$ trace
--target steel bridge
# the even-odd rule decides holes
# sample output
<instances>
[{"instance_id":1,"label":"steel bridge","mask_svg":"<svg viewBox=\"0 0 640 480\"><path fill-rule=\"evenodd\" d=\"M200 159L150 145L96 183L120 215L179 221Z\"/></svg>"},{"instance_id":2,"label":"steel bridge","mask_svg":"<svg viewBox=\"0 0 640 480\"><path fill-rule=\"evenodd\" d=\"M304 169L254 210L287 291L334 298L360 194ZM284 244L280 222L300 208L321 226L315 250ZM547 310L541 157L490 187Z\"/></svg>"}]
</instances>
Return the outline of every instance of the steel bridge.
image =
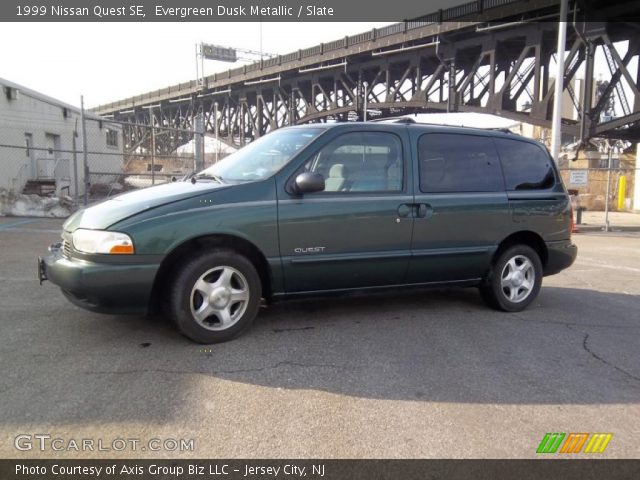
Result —
<instances>
[{"instance_id":1,"label":"steel bridge","mask_svg":"<svg viewBox=\"0 0 640 480\"><path fill-rule=\"evenodd\" d=\"M365 109L369 116L385 117L427 112L475 112L490 113L544 127L551 125L559 0L479 0L428 15L412 21L401 22L207 76L203 85L195 80L93 108L94 113L130 123L194 130L200 117L205 130L234 145L241 145L282 126L313 122L363 120ZM564 67L565 97L570 98L575 116L563 118L562 132L583 140L594 137L640 140L640 66L634 72L628 67L634 59L640 65L640 23L618 21L584 21L584 5L579 0L570 4ZM142 144L149 129L133 126L125 127L126 144ZM183 135L156 142L157 153L171 152L187 140ZM594 60L597 54L606 60L607 76L596 81L594 77ZM626 42L626 51L616 48L617 42ZM576 82L579 70L585 81ZM634 1L626 4L632 13Z\"/></svg>"}]
</instances>

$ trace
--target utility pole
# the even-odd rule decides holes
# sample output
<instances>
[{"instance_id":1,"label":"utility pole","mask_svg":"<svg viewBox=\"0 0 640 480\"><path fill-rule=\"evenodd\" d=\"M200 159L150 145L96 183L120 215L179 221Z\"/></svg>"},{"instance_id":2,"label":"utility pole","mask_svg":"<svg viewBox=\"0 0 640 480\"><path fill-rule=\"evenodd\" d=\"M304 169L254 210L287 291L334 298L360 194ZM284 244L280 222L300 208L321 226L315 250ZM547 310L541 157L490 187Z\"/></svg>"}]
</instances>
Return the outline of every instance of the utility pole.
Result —
<instances>
[{"instance_id":1,"label":"utility pole","mask_svg":"<svg viewBox=\"0 0 640 480\"><path fill-rule=\"evenodd\" d=\"M560 9L560 15L558 25L558 39L556 59L557 61L555 82L554 87L554 98L552 122L552 130L551 153L554 161L558 162L561 145L561 137L562 95L564 88L564 55L566 43L566 35L568 0L561 0Z\"/></svg>"},{"instance_id":2,"label":"utility pole","mask_svg":"<svg viewBox=\"0 0 640 480\"><path fill-rule=\"evenodd\" d=\"M87 139L86 124L84 104L84 100L81 94L81 114L82 136L83 162L83 167L84 173L83 177L84 181L84 205L86 206L88 202L89 171L88 165L87 154Z\"/></svg>"},{"instance_id":3,"label":"utility pole","mask_svg":"<svg viewBox=\"0 0 640 480\"><path fill-rule=\"evenodd\" d=\"M154 125L155 123L153 110L153 106L149 108L150 117L151 133L151 173L152 185L155 185L155 153L156 149L155 140L155 130Z\"/></svg>"},{"instance_id":4,"label":"utility pole","mask_svg":"<svg viewBox=\"0 0 640 480\"><path fill-rule=\"evenodd\" d=\"M78 126L78 121L77 116L75 120L74 130L72 134L73 163L74 189L74 200L76 205L78 204L79 192L78 176L77 153L77 148Z\"/></svg>"},{"instance_id":5,"label":"utility pole","mask_svg":"<svg viewBox=\"0 0 640 480\"><path fill-rule=\"evenodd\" d=\"M364 91L363 120L365 123L367 120L367 106L368 88L368 84L365 80L365 82L363 82Z\"/></svg>"},{"instance_id":6,"label":"utility pole","mask_svg":"<svg viewBox=\"0 0 640 480\"><path fill-rule=\"evenodd\" d=\"M203 82L200 75L199 60L200 62L199 55L199 46L197 43L195 46L196 73L196 82L198 87L200 88L203 86Z\"/></svg>"},{"instance_id":7,"label":"utility pole","mask_svg":"<svg viewBox=\"0 0 640 480\"><path fill-rule=\"evenodd\" d=\"M219 161L219 157L220 145L219 141L218 118L218 103L216 100L214 103L214 121L215 143L215 162L217 163Z\"/></svg>"},{"instance_id":8,"label":"utility pole","mask_svg":"<svg viewBox=\"0 0 640 480\"><path fill-rule=\"evenodd\" d=\"M605 220L604 231L609 232L610 228L609 217L610 203L611 185L611 178L612 156L613 147L609 139L606 142L608 152L607 153L607 183L606 187L605 208Z\"/></svg>"},{"instance_id":9,"label":"utility pole","mask_svg":"<svg viewBox=\"0 0 640 480\"><path fill-rule=\"evenodd\" d=\"M198 172L204 169L204 121L203 116L201 113L196 116L195 126L194 143L195 141L194 149L195 171Z\"/></svg>"}]
</instances>

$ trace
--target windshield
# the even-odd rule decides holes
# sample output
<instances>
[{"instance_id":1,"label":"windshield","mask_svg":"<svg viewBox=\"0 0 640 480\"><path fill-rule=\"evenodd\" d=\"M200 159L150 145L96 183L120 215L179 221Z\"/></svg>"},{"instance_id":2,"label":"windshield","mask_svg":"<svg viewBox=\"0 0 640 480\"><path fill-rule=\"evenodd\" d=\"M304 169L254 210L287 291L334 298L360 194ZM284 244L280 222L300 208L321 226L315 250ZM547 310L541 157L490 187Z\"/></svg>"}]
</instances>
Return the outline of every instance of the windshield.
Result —
<instances>
[{"instance_id":1,"label":"windshield","mask_svg":"<svg viewBox=\"0 0 640 480\"><path fill-rule=\"evenodd\" d=\"M199 173L198 177L210 177L225 182L238 182L262 180L276 172L292 159L299 150L308 144L321 133L324 129L306 128L295 128L279 130L264 136L242 148L236 152Z\"/></svg>"}]
</instances>

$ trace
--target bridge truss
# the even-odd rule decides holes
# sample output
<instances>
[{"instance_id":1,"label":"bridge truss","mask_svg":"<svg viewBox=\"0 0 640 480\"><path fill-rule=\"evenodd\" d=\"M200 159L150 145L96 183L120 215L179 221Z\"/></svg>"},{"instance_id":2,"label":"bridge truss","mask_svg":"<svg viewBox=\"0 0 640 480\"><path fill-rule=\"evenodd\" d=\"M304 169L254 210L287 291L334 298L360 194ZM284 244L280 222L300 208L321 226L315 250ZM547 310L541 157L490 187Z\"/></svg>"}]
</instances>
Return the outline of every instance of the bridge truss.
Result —
<instances>
[{"instance_id":1,"label":"bridge truss","mask_svg":"<svg viewBox=\"0 0 640 480\"><path fill-rule=\"evenodd\" d=\"M513 0L490 0L503 2L495 8L493 18L500 21L438 23L435 19L401 23L242 67L208 77L203 87L191 82L99 107L94 112L134 124L148 124L194 131L198 117L207 132L216 134L228 143L240 146L275 129L289 125L317 122L362 120L366 109L369 118L431 112L475 112L490 113L544 127L550 127L553 102L557 22L537 20L557 17L557 1L543 0L525 2L529 11L513 14ZM640 25L635 22L569 22L564 67L564 84L572 115L563 118L562 132L583 140L594 137L602 137L640 140L640 66L631 71L630 65L640 65ZM174 151L187 137L167 137L167 141L156 141L157 154ZM124 129L128 144L141 144L148 129L132 127ZM606 62L606 75L598 79L593 76L597 57Z\"/></svg>"}]
</instances>

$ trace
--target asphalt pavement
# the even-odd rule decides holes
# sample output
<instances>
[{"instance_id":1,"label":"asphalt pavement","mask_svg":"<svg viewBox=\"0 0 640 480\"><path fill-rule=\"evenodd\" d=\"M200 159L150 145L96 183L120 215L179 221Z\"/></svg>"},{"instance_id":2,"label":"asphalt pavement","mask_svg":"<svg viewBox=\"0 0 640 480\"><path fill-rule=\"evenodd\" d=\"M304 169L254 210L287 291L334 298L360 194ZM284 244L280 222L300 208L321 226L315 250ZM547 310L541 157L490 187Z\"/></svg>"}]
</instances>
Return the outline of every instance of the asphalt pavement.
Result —
<instances>
[{"instance_id":1,"label":"asphalt pavement","mask_svg":"<svg viewBox=\"0 0 640 480\"><path fill-rule=\"evenodd\" d=\"M58 238L62 220L0 217L0 458L146 457L217 458L531 458L546 432L604 432L614 434L602 458L640 458L640 233L574 235L580 254L573 268L545 280L540 296L526 312L512 314L496 312L485 307L475 289L412 292L315 299L276 304L262 310L251 331L232 342L203 348L180 336L166 320L133 316L110 316L86 312L70 304L53 284L37 285L35 257ZM176 450L170 442L156 452L149 448L149 439L193 441L190 449ZM109 450L73 449L71 441L100 440ZM116 439L137 439L141 443L120 450ZM44 451L33 436L44 433Z\"/></svg>"}]
</instances>

